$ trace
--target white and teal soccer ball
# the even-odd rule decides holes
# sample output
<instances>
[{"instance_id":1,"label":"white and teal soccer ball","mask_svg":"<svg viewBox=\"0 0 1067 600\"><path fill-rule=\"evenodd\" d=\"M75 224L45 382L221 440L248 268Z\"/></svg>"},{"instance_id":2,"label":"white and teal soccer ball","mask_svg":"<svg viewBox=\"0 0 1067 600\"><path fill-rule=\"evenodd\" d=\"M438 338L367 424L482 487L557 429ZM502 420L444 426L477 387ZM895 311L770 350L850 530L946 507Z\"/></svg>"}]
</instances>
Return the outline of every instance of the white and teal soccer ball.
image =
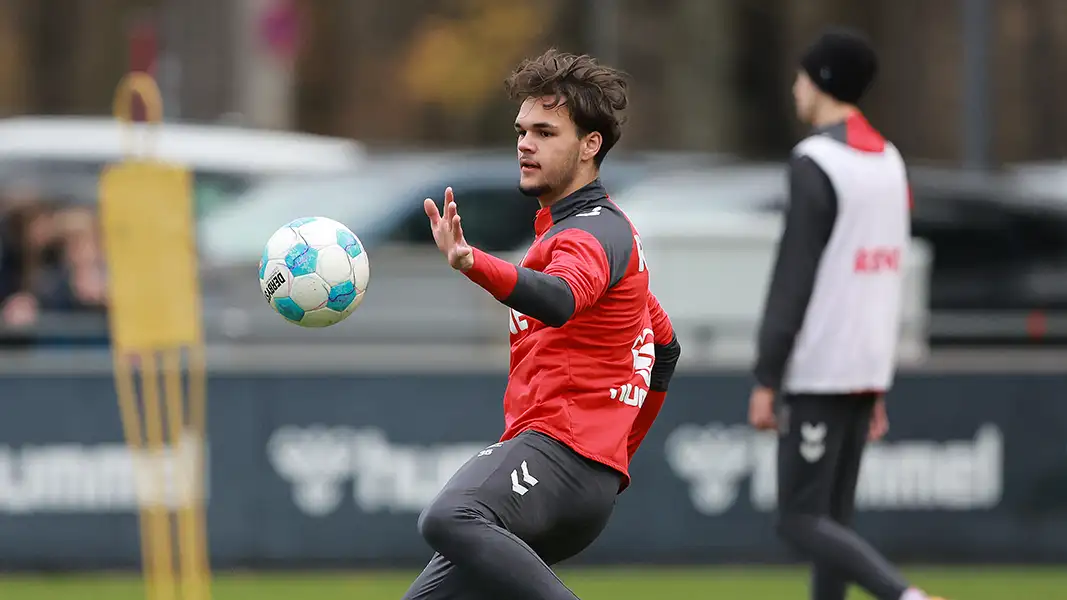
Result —
<instances>
[{"instance_id":1,"label":"white and teal soccer ball","mask_svg":"<svg viewBox=\"0 0 1067 600\"><path fill-rule=\"evenodd\" d=\"M269 239L263 252L259 270L261 289L270 306L288 321L304 327L326 327L342 321L360 305L366 293L370 275L368 255L357 236L343 224L324 217L308 217L294 220L277 230Z\"/></svg>"}]
</instances>

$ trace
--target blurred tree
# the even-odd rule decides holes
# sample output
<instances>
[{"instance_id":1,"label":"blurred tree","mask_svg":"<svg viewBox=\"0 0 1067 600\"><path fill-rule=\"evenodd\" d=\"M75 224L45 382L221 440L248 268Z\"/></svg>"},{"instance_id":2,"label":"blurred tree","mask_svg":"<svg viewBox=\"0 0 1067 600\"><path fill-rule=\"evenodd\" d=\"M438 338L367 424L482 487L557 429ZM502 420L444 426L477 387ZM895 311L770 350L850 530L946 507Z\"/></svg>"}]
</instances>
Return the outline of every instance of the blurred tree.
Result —
<instances>
[{"instance_id":1,"label":"blurred tree","mask_svg":"<svg viewBox=\"0 0 1067 600\"><path fill-rule=\"evenodd\" d=\"M1028 88L1033 86L1033 71L1028 65L1026 48L1030 39L1033 23L1029 15L1033 0L1018 1L1009 0L997 2L994 10L997 35L997 40L992 50L991 65L994 75L992 110L996 116L993 134L995 159L1008 160L1026 155L1033 144L1034 133L1029 124L1030 111L1020 109L1027 104Z\"/></svg>"},{"instance_id":2,"label":"blurred tree","mask_svg":"<svg viewBox=\"0 0 1067 600\"><path fill-rule=\"evenodd\" d=\"M27 65L24 91L28 110L35 113L56 114L110 114L113 89L127 68L126 15L157 6L156 0L94 0L90 3L65 0L20 0L18 7L26 46L25 58Z\"/></svg>"},{"instance_id":3,"label":"blurred tree","mask_svg":"<svg viewBox=\"0 0 1067 600\"><path fill-rule=\"evenodd\" d=\"M1063 126L1063 76L1067 74L1062 58L1064 41L1067 36L1067 17L1063 1L1032 0L1023 8L1028 14L1028 42L1021 50L1026 55L1022 61L1025 80L1024 94L1030 101L1028 110L1020 111L1028 116L1026 129L1033 133L1029 155L1037 157L1062 157L1067 149L1063 138L1067 133Z\"/></svg>"},{"instance_id":4,"label":"blurred tree","mask_svg":"<svg viewBox=\"0 0 1067 600\"><path fill-rule=\"evenodd\" d=\"M805 131L793 118L789 90L801 50L828 24L851 24L869 33L883 58L881 75L862 107L911 160L957 161L960 156L962 117L962 0L941 3L924 0L804 0L617 0L620 13L618 41L617 65L633 75L632 104L623 146L718 150L777 160ZM536 4L481 0L301 0L309 15L300 65L300 128L392 143L464 145L502 142L510 135L503 124L515 110L500 94L500 83L514 63L552 43L564 50L594 52L598 23L593 23L592 1L556 0ZM1060 113L1067 46L1067 11L1061 10L1062 0L994 0L996 33L992 43L996 147L1000 159L1054 157L1061 154L1067 121Z\"/></svg>"},{"instance_id":5,"label":"blurred tree","mask_svg":"<svg viewBox=\"0 0 1067 600\"><path fill-rule=\"evenodd\" d=\"M737 111L734 120L739 131L732 149L744 156L783 156L795 142L792 127L795 120L791 92L795 62L787 53L786 26L786 14L774 0L739 0L735 5L734 27L735 53L733 86L735 90Z\"/></svg>"},{"instance_id":6,"label":"blurred tree","mask_svg":"<svg viewBox=\"0 0 1067 600\"><path fill-rule=\"evenodd\" d=\"M666 24L670 32L663 36L667 102L676 118L671 120L671 138L678 149L728 151L735 147L738 133L737 123L738 97L734 90L736 53L736 3L728 0L675 0L667 12L670 16Z\"/></svg>"},{"instance_id":7,"label":"blurred tree","mask_svg":"<svg viewBox=\"0 0 1067 600\"><path fill-rule=\"evenodd\" d=\"M408 94L402 81L404 54L419 23L427 13L425 0L396 0L386 3L375 0L343 0L341 10L334 16L342 23L341 36L338 46L343 59L336 74L335 94L339 96L340 108L335 115L338 131L362 140L394 144L406 144L431 139L436 132L423 126L423 107Z\"/></svg>"},{"instance_id":8,"label":"blurred tree","mask_svg":"<svg viewBox=\"0 0 1067 600\"><path fill-rule=\"evenodd\" d=\"M346 57L342 55L340 41L343 34L344 21L337 18L340 7L339 0L302 0L295 5L299 15L300 29L296 60L295 124L297 129L314 133L327 134L336 132L335 117L341 103L339 74L343 72L342 61Z\"/></svg>"},{"instance_id":9,"label":"blurred tree","mask_svg":"<svg viewBox=\"0 0 1067 600\"><path fill-rule=\"evenodd\" d=\"M470 128L471 121L492 102L499 100L502 80L544 34L553 17L555 2L521 3L507 3L496 0L461 0L459 13L453 16L429 15L419 24L403 63L402 85L415 101L439 105L450 118L443 123L452 123L458 135Z\"/></svg>"},{"instance_id":10,"label":"blurred tree","mask_svg":"<svg viewBox=\"0 0 1067 600\"><path fill-rule=\"evenodd\" d=\"M171 109L180 109L182 120L213 121L235 109L237 105L234 89L235 38L238 25L236 14L238 8L234 2L214 0L154 0L152 13L163 40L161 57L164 61L158 74L165 91L170 91L179 104ZM177 62L178 69L171 71L167 58Z\"/></svg>"},{"instance_id":11,"label":"blurred tree","mask_svg":"<svg viewBox=\"0 0 1067 600\"><path fill-rule=\"evenodd\" d=\"M14 0L4 0L0 5L0 114L7 116L23 112L26 100L27 74L27 39L23 25L23 8L20 3Z\"/></svg>"}]
</instances>

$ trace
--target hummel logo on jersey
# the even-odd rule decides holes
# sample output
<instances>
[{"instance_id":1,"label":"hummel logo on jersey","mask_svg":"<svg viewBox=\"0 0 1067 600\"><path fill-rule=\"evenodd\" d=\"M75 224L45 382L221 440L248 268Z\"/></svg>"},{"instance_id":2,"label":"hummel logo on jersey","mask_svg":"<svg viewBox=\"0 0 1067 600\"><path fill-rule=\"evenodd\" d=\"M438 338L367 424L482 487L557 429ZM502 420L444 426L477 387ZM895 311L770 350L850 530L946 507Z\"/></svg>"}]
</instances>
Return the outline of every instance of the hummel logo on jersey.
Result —
<instances>
[{"instance_id":1,"label":"hummel logo on jersey","mask_svg":"<svg viewBox=\"0 0 1067 600\"><path fill-rule=\"evenodd\" d=\"M597 206L586 212L580 213L576 215L577 217L596 216L601 215L602 207Z\"/></svg>"},{"instance_id":2,"label":"hummel logo on jersey","mask_svg":"<svg viewBox=\"0 0 1067 600\"><path fill-rule=\"evenodd\" d=\"M522 477L522 484L520 483L518 470L512 470L511 474L512 488L513 492L521 496L526 494L531 488L537 485L540 482L530 474L526 460L522 462L520 466Z\"/></svg>"},{"instance_id":3,"label":"hummel logo on jersey","mask_svg":"<svg viewBox=\"0 0 1067 600\"><path fill-rule=\"evenodd\" d=\"M824 443L827 431L827 427L825 423L814 424L806 422L801 424L800 432L802 440L799 449L800 453L805 460L810 463L815 463L822 457L825 451L825 445Z\"/></svg>"}]
</instances>

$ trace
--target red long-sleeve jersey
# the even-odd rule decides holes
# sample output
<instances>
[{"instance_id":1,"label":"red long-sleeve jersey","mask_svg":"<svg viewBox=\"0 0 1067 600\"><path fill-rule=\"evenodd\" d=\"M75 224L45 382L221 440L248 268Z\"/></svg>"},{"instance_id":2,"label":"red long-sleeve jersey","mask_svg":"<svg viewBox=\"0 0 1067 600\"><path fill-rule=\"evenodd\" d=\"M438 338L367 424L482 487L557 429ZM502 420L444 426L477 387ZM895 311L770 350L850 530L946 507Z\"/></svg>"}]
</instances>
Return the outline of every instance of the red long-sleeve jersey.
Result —
<instances>
[{"instance_id":1,"label":"red long-sleeve jersey","mask_svg":"<svg viewBox=\"0 0 1067 600\"><path fill-rule=\"evenodd\" d=\"M669 318L649 290L649 277L640 238L627 217L609 198L598 180L538 213L535 223L536 237L519 267L477 250L468 277L510 308L510 375L504 399L505 427L501 442L533 429L556 439L582 455L621 472L624 487L629 484L628 464L659 411L679 350Z\"/></svg>"}]
</instances>

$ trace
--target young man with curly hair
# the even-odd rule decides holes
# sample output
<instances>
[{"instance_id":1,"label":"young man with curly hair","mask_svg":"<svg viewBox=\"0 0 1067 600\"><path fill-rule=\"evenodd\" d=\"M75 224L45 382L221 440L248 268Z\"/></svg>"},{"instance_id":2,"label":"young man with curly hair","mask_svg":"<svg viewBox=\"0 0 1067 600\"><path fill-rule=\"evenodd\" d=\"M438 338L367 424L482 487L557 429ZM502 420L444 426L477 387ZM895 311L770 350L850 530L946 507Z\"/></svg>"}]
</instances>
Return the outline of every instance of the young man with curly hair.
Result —
<instances>
[{"instance_id":1,"label":"young man with curly hair","mask_svg":"<svg viewBox=\"0 0 1067 600\"><path fill-rule=\"evenodd\" d=\"M436 553L404 597L409 600L571 600L576 598L549 567L582 551L598 537L612 513L616 496L629 484L628 463L660 410L680 351L668 318L648 288L648 272L639 236L623 212L610 199L599 177L600 164L619 138L627 95L625 75L588 57L551 51L522 63L507 80L508 96L521 104L515 121L520 190L539 202L534 241L519 267L468 245L463 236L461 214L451 188L445 191L443 215L429 198L424 205L437 245L450 264L509 308L510 368L504 399L505 427L499 443L486 448L462 467L419 517L419 530Z\"/></svg>"}]
</instances>

